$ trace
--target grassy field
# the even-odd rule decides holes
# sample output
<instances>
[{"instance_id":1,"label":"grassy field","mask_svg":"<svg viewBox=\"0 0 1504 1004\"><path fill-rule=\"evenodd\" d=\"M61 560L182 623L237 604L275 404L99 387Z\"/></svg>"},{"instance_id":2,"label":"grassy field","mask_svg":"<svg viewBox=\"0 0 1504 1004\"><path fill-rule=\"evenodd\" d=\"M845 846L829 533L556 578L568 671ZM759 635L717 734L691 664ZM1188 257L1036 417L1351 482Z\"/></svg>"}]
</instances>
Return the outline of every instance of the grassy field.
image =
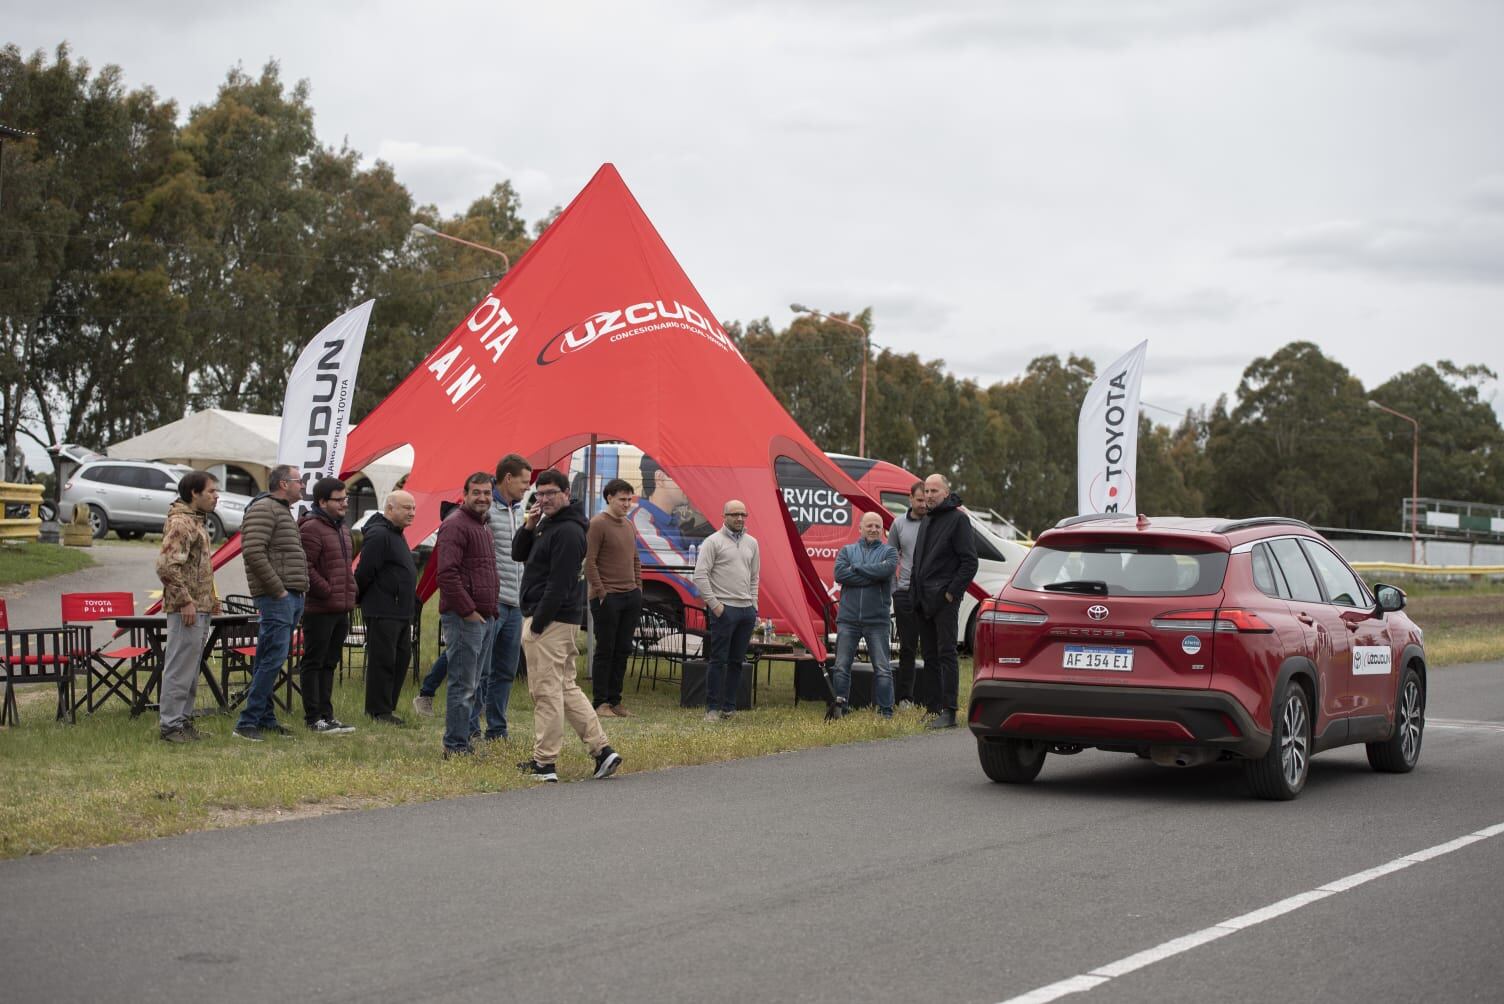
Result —
<instances>
[{"instance_id":1,"label":"grassy field","mask_svg":"<svg viewBox=\"0 0 1504 1004\"><path fill-rule=\"evenodd\" d=\"M297 736L253 745L231 737L232 719L208 715L198 724L214 736L204 743L179 746L160 743L153 714L133 721L119 702L74 726L52 722L52 692L44 685L22 695L22 727L0 730L0 858L110 844L198 830L378 806L508 790L532 784L514 766L531 755L532 709L525 685L513 690L509 741L487 745L475 758L446 762L440 758L442 718L418 718L403 708L408 724L396 728L369 724L362 714L363 680L357 675L336 686L335 705L338 717L359 727L353 736L316 736L301 729L301 710L279 716L297 729ZM792 667L776 663L771 684L761 675L758 708L719 725L706 725L699 710L678 708L676 685L627 685L627 703L637 716L604 722L612 743L624 756L626 773L916 734L923 728L918 711L902 712L889 722L863 712L834 723L824 722L822 704L792 704ZM1408 610L1425 631L1432 666L1504 659L1504 592L1434 591L1413 596ZM564 781L588 779L592 762L570 734L558 766ZM425 652L433 653L436 610L425 614ZM969 690L969 661L962 659L962 706Z\"/></svg>"},{"instance_id":2,"label":"grassy field","mask_svg":"<svg viewBox=\"0 0 1504 1004\"><path fill-rule=\"evenodd\" d=\"M87 550L26 541L0 544L0 585L11 585L73 572L92 566L95 562Z\"/></svg>"}]
</instances>

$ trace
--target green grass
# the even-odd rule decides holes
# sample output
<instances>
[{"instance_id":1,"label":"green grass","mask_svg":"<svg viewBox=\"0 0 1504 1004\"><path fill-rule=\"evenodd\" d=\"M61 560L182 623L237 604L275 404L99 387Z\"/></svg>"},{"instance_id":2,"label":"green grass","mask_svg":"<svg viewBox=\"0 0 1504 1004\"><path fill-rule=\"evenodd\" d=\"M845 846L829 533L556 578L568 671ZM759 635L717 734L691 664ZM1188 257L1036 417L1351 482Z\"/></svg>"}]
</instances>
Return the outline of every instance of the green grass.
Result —
<instances>
[{"instance_id":1,"label":"green grass","mask_svg":"<svg viewBox=\"0 0 1504 1004\"><path fill-rule=\"evenodd\" d=\"M90 567L95 563L87 550L26 541L0 543L0 585L10 585L53 577Z\"/></svg>"},{"instance_id":2,"label":"green grass","mask_svg":"<svg viewBox=\"0 0 1504 1004\"><path fill-rule=\"evenodd\" d=\"M214 736L198 744L170 745L159 741L153 713L133 721L119 702L73 725L54 723L51 685L35 685L22 701L22 726L0 731L0 858L132 841L192 831L350 809L503 791L535 785L515 768L532 753L532 705L524 684L514 689L509 710L510 741L484 745L476 757L449 761L441 759L442 689L435 718L417 718L408 705L398 711L408 722L399 728L370 724L363 714L363 680L357 675L335 685L336 716L358 728L351 736L317 736L303 730L301 708L277 715L298 734L254 744L230 736L233 719L217 715L200 718L197 725ZM716 725L703 723L703 709L680 709L677 683L634 691L636 677L628 676L626 703L636 717L602 722L613 745L625 758L623 774L914 734L923 728L919 711L900 712L892 721L864 712L827 724L822 703L793 703L792 666L777 663L769 686L764 668L759 675L759 707ZM558 766L562 782L588 779L594 764L570 730ZM405 703L417 689L409 679L404 692ZM209 698L201 685L200 705Z\"/></svg>"}]
</instances>

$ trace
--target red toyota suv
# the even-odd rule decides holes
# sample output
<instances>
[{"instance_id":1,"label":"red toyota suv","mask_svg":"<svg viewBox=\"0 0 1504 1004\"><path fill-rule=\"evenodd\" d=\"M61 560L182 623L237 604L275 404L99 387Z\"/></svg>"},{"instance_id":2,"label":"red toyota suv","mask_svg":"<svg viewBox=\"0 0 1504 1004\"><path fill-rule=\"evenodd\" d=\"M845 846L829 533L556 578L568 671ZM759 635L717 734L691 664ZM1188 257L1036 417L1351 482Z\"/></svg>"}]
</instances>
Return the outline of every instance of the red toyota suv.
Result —
<instances>
[{"instance_id":1,"label":"red toyota suv","mask_svg":"<svg viewBox=\"0 0 1504 1004\"><path fill-rule=\"evenodd\" d=\"M1405 593L1393 586L1368 587L1318 533L1299 520L1276 518L1228 519L1108 515L1069 518L1043 534L1004 590L981 605L976 632L975 672L968 713L983 770L994 782L1031 783L1049 753L1072 754L1088 748L1135 753L1165 766L1189 766L1227 759L1241 760L1249 787L1261 799L1296 798L1306 782L1312 753L1362 741L1373 769L1408 773L1418 761L1424 725L1426 673L1422 630L1404 613Z\"/></svg>"}]
</instances>

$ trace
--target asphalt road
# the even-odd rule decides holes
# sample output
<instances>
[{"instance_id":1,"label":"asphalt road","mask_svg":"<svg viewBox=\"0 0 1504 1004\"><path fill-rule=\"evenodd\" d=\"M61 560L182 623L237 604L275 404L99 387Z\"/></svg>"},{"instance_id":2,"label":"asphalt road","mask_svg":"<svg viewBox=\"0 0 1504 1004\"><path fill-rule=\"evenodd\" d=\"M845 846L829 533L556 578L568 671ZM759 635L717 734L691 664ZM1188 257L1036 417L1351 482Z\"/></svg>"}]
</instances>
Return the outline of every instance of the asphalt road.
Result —
<instances>
[{"instance_id":1,"label":"asphalt road","mask_svg":"<svg viewBox=\"0 0 1504 1004\"><path fill-rule=\"evenodd\" d=\"M1069 979L1343 878L1504 821L1504 665L1460 667L1434 673L1422 764L1408 777L1373 774L1359 747L1317 756L1306 792L1294 803L1260 803L1245 796L1235 765L1169 770L1123 755L1052 757L1033 787L991 785L977 766L970 736L958 732L277 824L0 863L1 998L18 1001L199 999L211 994L272 1000L637 1001L1002 1001ZM1504 993L1504 834L1422 861L1062 998L1069 1001L1498 1000Z\"/></svg>"}]
</instances>

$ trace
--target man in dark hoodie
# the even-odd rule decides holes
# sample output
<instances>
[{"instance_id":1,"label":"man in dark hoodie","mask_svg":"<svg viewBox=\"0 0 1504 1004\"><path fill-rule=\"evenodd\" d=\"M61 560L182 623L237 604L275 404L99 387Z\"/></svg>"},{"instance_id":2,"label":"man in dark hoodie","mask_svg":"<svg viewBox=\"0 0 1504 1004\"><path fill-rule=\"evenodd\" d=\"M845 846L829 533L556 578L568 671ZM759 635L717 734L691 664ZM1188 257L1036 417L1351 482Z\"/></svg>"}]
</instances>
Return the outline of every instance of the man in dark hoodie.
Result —
<instances>
[{"instance_id":1,"label":"man in dark hoodie","mask_svg":"<svg viewBox=\"0 0 1504 1004\"><path fill-rule=\"evenodd\" d=\"M357 592L366 630L366 662L365 713L378 722L399 725L403 722L395 714L407 666L411 658L411 621L415 611L416 569L413 554L403 535L415 516L415 499L406 491L394 490L386 498L383 512L372 517L366 524L359 565L355 573Z\"/></svg>"},{"instance_id":2,"label":"man in dark hoodie","mask_svg":"<svg viewBox=\"0 0 1504 1004\"><path fill-rule=\"evenodd\" d=\"M309 582L303 618L304 652L301 670L302 694L305 710L305 726L316 734L326 735L352 733L356 729L337 720L332 710L332 694L335 672L349 628L350 612L356 604L356 584L352 569L353 547L350 533L343 520L349 503L344 482L331 476L318 479L313 488L313 505L299 520L299 532L306 557Z\"/></svg>"},{"instance_id":3,"label":"man in dark hoodie","mask_svg":"<svg viewBox=\"0 0 1504 1004\"><path fill-rule=\"evenodd\" d=\"M928 514L920 524L910 585L911 599L917 611L926 673L938 673L938 706L929 709L937 714L926 726L935 729L955 727L958 702L958 666L957 643L959 605L978 568L975 540L969 519L958 507L963 503L942 474L930 474L924 485Z\"/></svg>"},{"instance_id":4,"label":"man in dark hoodie","mask_svg":"<svg viewBox=\"0 0 1504 1004\"><path fill-rule=\"evenodd\" d=\"M533 757L518 766L534 780L557 782L556 763L563 741L563 718L567 720L595 760L594 778L607 778L619 768L623 758L610 747L594 707L576 683L577 634L584 621L585 591L581 571L587 550L587 523L581 504L570 500L568 479L560 472L551 468L539 474L535 483L535 500L513 542L512 559L525 563L520 593L523 617L522 642L528 668L528 688L534 704L535 744Z\"/></svg>"},{"instance_id":5,"label":"man in dark hoodie","mask_svg":"<svg viewBox=\"0 0 1504 1004\"><path fill-rule=\"evenodd\" d=\"M499 586L487 516L491 502L491 474L480 470L467 477L462 504L444 520L438 532L435 554L440 600L441 621L448 648L448 683L445 731L443 741L445 758L473 753L471 723L481 667L489 667L497 615Z\"/></svg>"}]
</instances>

